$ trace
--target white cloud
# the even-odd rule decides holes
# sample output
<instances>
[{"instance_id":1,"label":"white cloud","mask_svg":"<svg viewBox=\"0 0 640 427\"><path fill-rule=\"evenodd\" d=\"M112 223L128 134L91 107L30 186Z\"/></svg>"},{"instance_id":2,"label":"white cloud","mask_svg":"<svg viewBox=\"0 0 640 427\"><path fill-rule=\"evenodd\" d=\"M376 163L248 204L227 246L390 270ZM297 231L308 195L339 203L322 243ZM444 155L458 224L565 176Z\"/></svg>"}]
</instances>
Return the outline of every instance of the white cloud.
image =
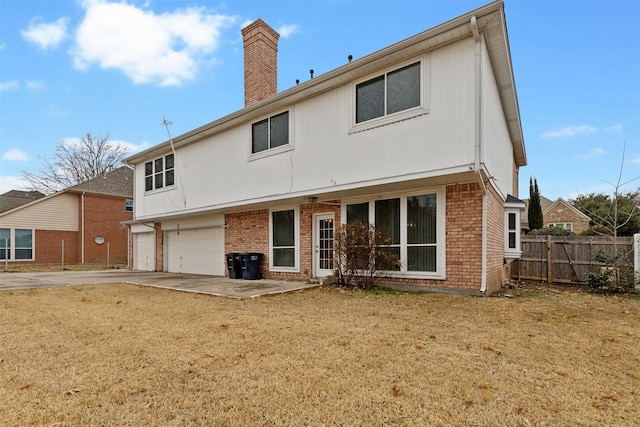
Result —
<instances>
[{"instance_id":1,"label":"white cloud","mask_svg":"<svg viewBox=\"0 0 640 427\"><path fill-rule=\"evenodd\" d=\"M620 124L615 124L617 125L610 126L605 128L604 130L611 133L617 133L621 131L622 131L623 126Z\"/></svg>"},{"instance_id":2,"label":"white cloud","mask_svg":"<svg viewBox=\"0 0 640 427\"><path fill-rule=\"evenodd\" d=\"M117 69L126 74L136 84L156 84L162 86L179 86L185 81L195 78L200 64L211 60L210 56L219 46L222 29L235 23L236 17L209 13L203 8L180 9L170 13L157 14L126 3L110 3L106 1L94 0L83 4L86 9L86 14L77 31L75 38L75 46L71 51L75 67L82 70L96 64L105 69Z\"/></svg>"},{"instance_id":3,"label":"white cloud","mask_svg":"<svg viewBox=\"0 0 640 427\"><path fill-rule=\"evenodd\" d=\"M45 84L43 81L29 80L31 81L26 81L26 88L30 90L40 90L45 88Z\"/></svg>"},{"instance_id":4,"label":"white cloud","mask_svg":"<svg viewBox=\"0 0 640 427\"><path fill-rule=\"evenodd\" d=\"M27 181L20 177L6 175L2 175L0 178L0 194L3 194L9 191L14 190L22 190L24 191L29 189L29 184Z\"/></svg>"},{"instance_id":5,"label":"white cloud","mask_svg":"<svg viewBox=\"0 0 640 427\"><path fill-rule=\"evenodd\" d=\"M637 155L633 157L627 162L630 164L636 165L640 165L640 155Z\"/></svg>"},{"instance_id":6,"label":"white cloud","mask_svg":"<svg viewBox=\"0 0 640 427\"><path fill-rule=\"evenodd\" d=\"M4 82L0 83L0 91L11 90L15 90L19 89L19 82L16 80L10 80L12 81Z\"/></svg>"},{"instance_id":7,"label":"white cloud","mask_svg":"<svg viewBox=\"0 0 640 427\"><path fill-rule=\"evenodd\" d=\"M286 38L298 32L299 32L299 26L296 24L292 24L290 25L284 25L277 30L281 37Z\"/></svg>"},{"instance_id":8,"label":"white cloud","mask_svg":"<svg viewBox=\"0 0 640 427\"><path fill-rule=\"evenodd\" d=\"M7 44L4 42L2 43L0 43L0 51L4 50L6 48Z\"/></svg>"},{"instance_id":9,"label":"white cloud","mask_svg":"<svg viewBox=\"0 0 640 427\"><path fill-rule=\"evenodd\" d=\"M582 157L589 158L593 158L598 157L606 153L606 151L600 148L593 148L587 153Z\"/></svg>"},{"instance_id":10,"label":"white cloud","mask_svg":"<svg viewBox=\"0 0 640 427\"><path fill-rule=\"evenodd\" d=\"M35 44L45 50L58 46L67 36L67 26L69 19L67 18L61 18L54 22L50 23L38 23L38 18L34 18L25 30L21 30L21 34L26 40Z\"/></svg>"},{"instance_id":11,"label":"white cloud","mask_svg":"<svg viewBox=\"0 0 640 427\"><path fill-rule=\"evenodd\" d=\"M588 125L582 125L580 126L570 126L557 130L553 130L546 132L541 135L542 138L549 139L563 137L570 137L582 134L597 132L598 128Z\"/></svg>"},{"instance_id":12,"label":"white cloud","mask_svg":"<svg viewBox=\"0 0 640 427\"><path fill-rule=\"evenodd\" d=\"M20 161L24 162L29 160L29 158L27 154L21 150L20 150L16 148L11 148L3 154L2 158L3 160L14 161Z\"/></svg>"}]
</instances>

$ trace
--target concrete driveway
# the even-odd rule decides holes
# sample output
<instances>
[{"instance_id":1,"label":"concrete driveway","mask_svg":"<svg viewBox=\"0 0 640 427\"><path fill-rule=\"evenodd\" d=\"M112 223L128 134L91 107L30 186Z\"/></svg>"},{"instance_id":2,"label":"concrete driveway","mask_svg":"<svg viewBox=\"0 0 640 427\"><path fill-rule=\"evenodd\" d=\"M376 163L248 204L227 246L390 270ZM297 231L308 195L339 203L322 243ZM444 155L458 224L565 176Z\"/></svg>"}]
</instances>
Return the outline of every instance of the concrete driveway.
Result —
<instances>
[{"instance_id":1,"label":"concrete driveway","mask_svg":"<svg viewBox=\"0 0 640 427\"><path fill-rule=\"evenodd\" d=\"M319 286L319 284L299 281L290 281L266 279L254 280L230 279L226 277L171 273L164 273L121 270L100 270L98 271L73 271L30 273L0 273L0 290L43 288L62 286L115 283L126 283L189 292L236 298L253 298L265 295L282 293Z\"/></svg>"}]
</instances>

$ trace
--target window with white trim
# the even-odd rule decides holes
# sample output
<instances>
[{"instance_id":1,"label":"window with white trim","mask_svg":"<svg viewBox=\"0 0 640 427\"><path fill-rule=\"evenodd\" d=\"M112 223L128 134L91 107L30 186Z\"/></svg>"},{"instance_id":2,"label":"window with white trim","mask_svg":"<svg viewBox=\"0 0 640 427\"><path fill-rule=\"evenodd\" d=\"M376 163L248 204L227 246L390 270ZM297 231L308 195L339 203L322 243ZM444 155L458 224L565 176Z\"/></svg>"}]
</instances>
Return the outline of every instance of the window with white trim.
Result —
<instances>
[{"instance_id":1,"label":"window with white trim","mask_svg":"<svg viewBox=\"0 0 640 427\"><path fill-rule=\"evenodd\" d=\"M360 123L377 118L407 110L421 105L421 61L414 63L378 76L356 85L355 89L356 95L356 123Z\"/></svg>"},{"instance_id":2,"label":"window with white trim","mask_svg":"<svg viewBox=\"0 0 640 427\"><path fill-rule=\"evenodd\" d=\"M572 231L572 223L551 223L547 226L550 227L556 227Z\"/></svg>"},{"instance_id":3,"label":"window with white trim","mask_svg":"<svg viewBox=\"0 0 640 427\"><path fill-rule=\"evenodd\" d=\"M289 144L289 112L286 111L252 124L252 154L258 153L279 147Z\"/></svg>"},{"instance_id":4,"label":"window with white trim","mask_svg":"<svg viewBox=\"0 0 640 427\"><path fill-rule=\"evenodd\" d=\"M298 207L286 209L276 210L270 210L270 269L273 271L297 271L299 267L299 218Z\"/></svg>"},{"instance_id":5,"label":"window with white trim","mask_svg":"<svg viewBox=\"0 0 640 427\"><path fill-rule=\"evenodd\" d=\"M343 214L347 223L355 221L374 224L377 229L385 231L391 237L391 242L385 250L392 251L399 261L397 270L399 274L444 278L445 256L444 210L445 204L443 191L438 190L431 192L422 192L415 194L400 195L396 197L382 198L376 200L347 202L343 208Z\"/></svg>"},{"instance_id":6,"label":"window with white trim","mask_svg":"<svg viewBox=\"0 0 640 427\"><path fill-rule=\"evenodd\" d=\"M2 228L0 231L0 259L5 260L23 260L25 261L34 259L34 229L17 229Z\"/></svg>"},{"instance_id":7,"label":"window with white trim","mask_svg":"<svg viewBox=\"0 0 640 427\"><path fill-rule=\"evenodd\" d=\"M520 224L520 218L521 212L520 208L507 208L505 211L505 258L520 258L521 254L522 254L521 249L520 237L521 233Z\"/></svg>"},{"instance_id":8,"label":"window with white trim","mask_svg":"<svg viewBox=\"0 0 640 427\"><path fill-rule=\"evenodd\" d=\"M175 174L174 155L170 154L145 163L145 191L150 191L166 187L173 186L175 183Z\"/></svg>"}]
</instances>

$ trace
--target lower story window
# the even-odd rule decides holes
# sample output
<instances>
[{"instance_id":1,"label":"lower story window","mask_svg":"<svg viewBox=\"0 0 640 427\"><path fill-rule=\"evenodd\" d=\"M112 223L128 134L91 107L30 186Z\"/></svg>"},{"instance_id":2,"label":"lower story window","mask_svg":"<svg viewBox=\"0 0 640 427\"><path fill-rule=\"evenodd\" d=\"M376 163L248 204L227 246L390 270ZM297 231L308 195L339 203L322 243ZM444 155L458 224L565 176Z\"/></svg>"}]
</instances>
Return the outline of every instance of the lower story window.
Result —
<instances>
[{"instance_id":1,"label":"lower story window","mask_svg":"<svg viewBox=\"0 0 640 427\"><path fill-rule=\"evenodd\" d=\"M33 260L33 229L16 229L2 228L0 231L0 259L5 260Z\"/></svg>"},{"instance_id":2,"label":"lower story window","mask_svg":"<svg viewBox=\"0 0 640 427\"><path fill-rule=\"evenodd\" d=\"M290 271L294 270L298 268L299 228L298 212L296 208L290 209L271 211L270 219L271 243L271 268L275 270Z\"/></svg>"},{"instance_id":3,"label":"lower story window","mask_svg":"<svg viewBox=\"0 0 640 427\"><path fill-rule=\"evenodd\" d=\"M349 203L344 207L344 214L347 222L357 221L376 225L376 229L385 232L389 238L389 244L380 249L393 253L398 262L389 269L403 273L435 276L444 276L444 198L442 190L420 194L411 194L372 201Z\"/></svg>"}]
</instances>

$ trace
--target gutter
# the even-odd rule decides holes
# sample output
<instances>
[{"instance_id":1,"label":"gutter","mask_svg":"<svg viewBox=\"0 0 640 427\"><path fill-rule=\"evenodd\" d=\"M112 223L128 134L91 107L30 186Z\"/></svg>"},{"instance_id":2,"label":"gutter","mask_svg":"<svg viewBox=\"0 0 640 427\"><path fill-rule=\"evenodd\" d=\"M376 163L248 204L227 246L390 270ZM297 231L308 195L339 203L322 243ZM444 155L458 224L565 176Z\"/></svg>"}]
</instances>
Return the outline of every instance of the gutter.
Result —
<instances>
[{"instance_id":1,"label":"gutter","mask_svg":"<svg viewBox=\"0 0 640 427\"><path fill-rule=\"evenodd\" d=\"M488 231L487 204L487 191L482 174L482 164L481 160L482 152L482 53L481 48L484 41L484 34L480 34L475 15L471 17L470 24L475 42L474 87L474 172L477 176L480 187L482 190L482 243L481 266L481 283L480 292L485 295L487 286L487 235Z\"/></svg>"},{"instance_id":2,"label":"gutter","mask_svg":"<svg viewBox=\"0 0 640 427\"><path fill-rule=\"evenodd\" d=\"M81 195L81 264L85 264L85 192L83 191Z\"/></svg>"}]
</instances>

